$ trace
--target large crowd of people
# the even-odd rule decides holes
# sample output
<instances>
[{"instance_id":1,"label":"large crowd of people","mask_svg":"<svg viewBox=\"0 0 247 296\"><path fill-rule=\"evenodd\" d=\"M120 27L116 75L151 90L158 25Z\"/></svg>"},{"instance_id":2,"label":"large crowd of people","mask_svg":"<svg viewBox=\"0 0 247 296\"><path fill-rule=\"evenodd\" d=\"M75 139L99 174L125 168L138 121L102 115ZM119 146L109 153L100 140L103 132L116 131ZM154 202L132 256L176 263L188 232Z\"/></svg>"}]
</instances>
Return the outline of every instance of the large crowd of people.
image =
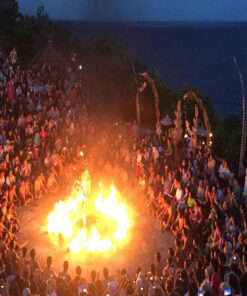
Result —
<instances>
[{"instance_id":1,"label":"large crowd of people","mask_svg":"<svg viewBox=\"0 0 247 296\"><path fill-rule=\"evenodd\" d=\"M218 166L213 155L199 144L194 154L185 144L180 166L175 166L174 157L176 150L168 136L164 133L160 137L149 132L140 132L136 123L128 124L117 122L98 122L88 110L88 99L84 90L84 85L80 77L75 82L71 77L71 71L76 71L76 67L70 66L67 71L60 71L48 65L33 65L26 69L19 67L17 51L13 49L7 58L0 52L0 188L1 199L0 222L0 295L66 295L115 296L119 295L158 296L198 296L212 296L247 295L247 171L244 185L239 181L230 170L225 159ZM24 206L35 199L48 198L49 194L55 194L67 184L72 184L88 166L96 176L102 174L124 189L131 184L145 201L151 215L155 216L162 232L170 231L174 238L174 247L168 249L168 254L156 253L150 260L150 270L143 270L141 265L136 267L136 275L132 278L124 268L116 278L112 277L107 266L100 277L99 271L92 270L90 280L85 281L80 264L76 267L75 276L70 276L69 261L64 261L62 270L56 273L52 267L52 255L47 257L45 266L41 266L35 253L40 250L28 249L28 245L20 245L16 235L20 228L16 207Z\"/></svg>"}]
</instances>

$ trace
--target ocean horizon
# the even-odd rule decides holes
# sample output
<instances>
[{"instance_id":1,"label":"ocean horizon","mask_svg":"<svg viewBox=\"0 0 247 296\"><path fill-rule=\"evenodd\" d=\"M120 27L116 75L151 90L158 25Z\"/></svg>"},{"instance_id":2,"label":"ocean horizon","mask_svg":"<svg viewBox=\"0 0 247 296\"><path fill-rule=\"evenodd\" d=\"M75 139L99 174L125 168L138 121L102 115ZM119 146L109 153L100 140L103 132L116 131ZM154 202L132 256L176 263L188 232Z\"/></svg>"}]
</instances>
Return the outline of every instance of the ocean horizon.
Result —
<instances>
[{"instance_id":1,"label":"ocean horizon","mask_svg":"<svg viewBox=\"0 0 247 296\"><path fill-rule=\"evenodd\" d=\"M238 73L231 57L235 56L242 72L245 86L247 81L247 22L101 22L69 21L57 21L62 24L74 35L86 41L90 36L99 36L107 32L112 32L121 43L129 57L147 65L150 70L158 72L167 87L173 91L178 91L188 87L193 87L197 88L199 92L208 97L219 114L221 119L232 113L242 115L242 105L241 88Z\"/></svg>"}]
</instances>

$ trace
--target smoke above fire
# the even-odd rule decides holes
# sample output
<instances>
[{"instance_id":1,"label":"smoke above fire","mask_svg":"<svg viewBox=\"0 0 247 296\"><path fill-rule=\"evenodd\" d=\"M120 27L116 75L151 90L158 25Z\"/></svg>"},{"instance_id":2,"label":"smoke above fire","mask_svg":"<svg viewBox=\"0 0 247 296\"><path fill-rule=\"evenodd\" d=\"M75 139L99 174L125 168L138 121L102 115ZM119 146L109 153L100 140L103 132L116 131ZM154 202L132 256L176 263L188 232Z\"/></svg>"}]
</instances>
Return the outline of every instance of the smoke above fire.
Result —
<instances>
[{"instance_id":1,"label":"smoke above fire","mask_svg":"<svg viewBox=\"0 0 247 296\"><path fill-rule=\"evenodd\" d=\"M44 5L45 9L52 19L67 20L100 21L187 21L246 21L247 0L209 0L205 1L185 0L98 0L25 0L18 1L21 12L29 14L35 15L37 10L38 5Z\"/></svg>"},{"instance_id":2,"label":"smoke above fire","mask_svg":"<svg viewBox=\"0 0 247 296\"><path fill-rule=\"evenodd\" d=\"M43 5L46 11L52 19L67 20L99 21L131 21L142 20L147 12L147 7L150 6L150 0L81 0L58 0L60 1L52 0L54 1L46 0L41 1L39 0L19 0L19 6L21 11L30 14L36 14L37 8L39 5Z\"/></svg>"}]
</instances>

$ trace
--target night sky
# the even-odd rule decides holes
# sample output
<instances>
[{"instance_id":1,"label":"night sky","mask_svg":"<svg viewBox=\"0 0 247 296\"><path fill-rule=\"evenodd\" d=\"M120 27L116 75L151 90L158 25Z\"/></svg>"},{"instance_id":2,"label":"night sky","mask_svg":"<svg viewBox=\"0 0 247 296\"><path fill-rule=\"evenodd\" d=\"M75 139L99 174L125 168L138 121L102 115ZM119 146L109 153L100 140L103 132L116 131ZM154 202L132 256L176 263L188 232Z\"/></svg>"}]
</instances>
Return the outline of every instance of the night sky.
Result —
<instances>
[{"instance_id":1,"label":"night sky","mask_svg":"<svg viewBox=\"0 0 247 296\"><path fill-rule=\"evenodd\" d=\"M21 12L29 14L35 14L39 4L43 4L50 17L54 19L81 20L112 21L247 21L247 0L18 0Z\"/></svg>"}]
</instances>

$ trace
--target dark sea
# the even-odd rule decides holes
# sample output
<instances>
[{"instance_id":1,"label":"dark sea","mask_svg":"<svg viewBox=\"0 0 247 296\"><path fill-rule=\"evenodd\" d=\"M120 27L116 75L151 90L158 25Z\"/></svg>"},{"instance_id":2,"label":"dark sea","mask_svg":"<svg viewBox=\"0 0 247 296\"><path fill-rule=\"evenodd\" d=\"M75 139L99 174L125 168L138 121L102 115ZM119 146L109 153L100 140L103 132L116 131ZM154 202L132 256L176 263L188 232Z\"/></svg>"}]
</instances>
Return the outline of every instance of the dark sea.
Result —
<instances>
[{"instance_id":1,"label":"dark sea","mask_svg":"<svg viewBox=\"0 0 247 296\"><path fill-rule=\"evenodd\" d=\"M62 23L70 32L84 40L92 36L98 36L106 32L113 32L121 42L126 51L127 55L147 65L150 69L158 71L167 87L173 91L182 90L185 86L196 87L203 95L208 96L222 118L232 113L236 113L241 115L241 88L238 73L230 56L235 56L243 75L245 87L247 92L247 23L156 23L107 23L73 22L67 21Z\"/></svg>"}]
</instances>

